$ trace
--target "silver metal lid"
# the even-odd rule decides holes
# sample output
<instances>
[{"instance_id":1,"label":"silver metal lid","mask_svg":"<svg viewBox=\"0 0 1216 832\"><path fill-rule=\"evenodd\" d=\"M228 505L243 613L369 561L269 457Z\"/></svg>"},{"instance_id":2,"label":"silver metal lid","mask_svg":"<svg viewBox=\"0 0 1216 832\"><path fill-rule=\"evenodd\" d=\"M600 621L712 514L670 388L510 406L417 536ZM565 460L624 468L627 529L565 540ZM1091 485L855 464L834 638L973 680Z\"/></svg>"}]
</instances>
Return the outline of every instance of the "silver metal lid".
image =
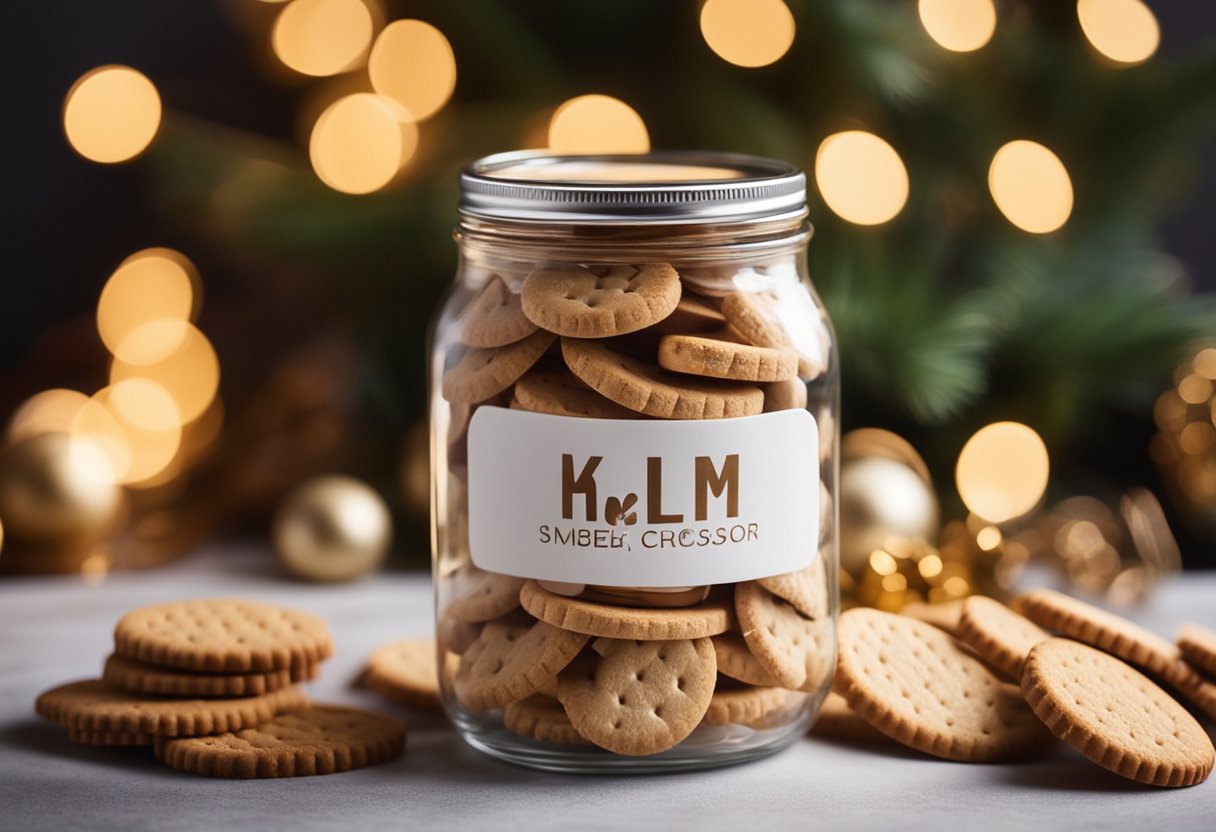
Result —
<instances>
[{"instance_id":1,"label":"silver metal lid","mask_svg":"<svg viewBox=\"0 0 1216 832\"><path fill-rule=\"evenodd\" d=\"M713 222L739 222L797 217L806 213L806 177L797 167L783 161L732 153L674 151L623 155L562 155L541 151L518 151L487 156L470 164L461 173L460 213L465 216L500 220L587 224L683 224Z\"/></svg>"}]
</instances>

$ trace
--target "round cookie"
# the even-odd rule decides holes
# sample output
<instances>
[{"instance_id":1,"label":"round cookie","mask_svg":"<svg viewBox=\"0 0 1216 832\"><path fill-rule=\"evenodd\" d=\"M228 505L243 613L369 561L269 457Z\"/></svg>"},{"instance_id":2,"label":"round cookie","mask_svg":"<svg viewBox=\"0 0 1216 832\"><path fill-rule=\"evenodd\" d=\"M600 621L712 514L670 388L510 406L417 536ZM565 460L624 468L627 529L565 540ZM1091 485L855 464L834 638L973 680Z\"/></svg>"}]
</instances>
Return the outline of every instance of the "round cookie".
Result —
<instances>
[{"instance_id":1,"label":"round cookie","mask_svg":"<svg viewBox=\"0 0 1216 832\"><path fill-rule=\"evenodd\" d=\"M876 729L856 714L849 706L846 700L834 691L828 693L809 732L814 736L829 739L868 744L893 744L892 739Z\"/></svg>"},{"instance_id":2,"label":"round cookie","mask_svg":"<svg viewBox=\"0 0 1216 832\"><path fill-rule=\"evenodd\" d=\"M571 371L585 383L606 397L630 410L661 418L688 419L711 419L755 415L763 410L764 393L756 385L672 376L659 368L612 350L602 344L591 341L563 338L562 355Z\"/></svg>"},{"instance_id":3,"label":"round cookie","mask_svg":"<svg viewBox=\"0 0 1216 832\"><path fill-rule=\"evenodd\" d=\"M713 304L707 299L685 290L682 295L674 311L664 319L651 327L650 331L662 334L686 334L722 330L726 325L726 320Z\"/></svg>"},{"instance_id":4,"label":"round cookie","mask_svg":"<svg viewBox=\"0 0 1216 832\"><path fill-rule=\"evenodd\" d=\"M762 385L764 394L764 412L770 412L789 409L806 409L808 402L808 392L806 384L802 379L796 377L781 381L770 382Z\"/></svg>"},{"instance_id":5,"label":"round cookie","mask_svg":"<svg viewBox=\"0 0 1216 832\"><path fill-rule=\"evenodd\" d=\"M778 687L746 687L724 689L715 689L704 718L705 723L710 725L749 724L760 720L769 713L785 704L788 691Z\"/></svg>"},{"instance_id":6,"label":"round cookie","mask_svg":"<svg viewBox=\"0 0 1216 832\"><path fill-rule=\"evenodd\" d=\"M560 629L540 620L531 624L495 621L486 624L477 640L461 658L455 681L455 693L463 705L476 712L491 710L535 694L576 656L589 639L587 635Z\"/></svg>"},{"instance_id":7,"label":"round cookie","mask_svg":"<svg viewBox=\"0 0 1216 832\"><path fill-rule=\"evenodd\" d=\"M619 605L645 607L674 608L691 606L705 601L710 591L710 586L702 586L667 588L617 587L587 585L581 594L584 599Z\"/></svg>"},{"instance_id":8,"label":"round cookie","mask_svg":"<svg viewBox=\"0 0 1216 832\"><path fill-rule=\"evenodd\" d=\"M957 637L969 646L988 663L1011 680L1020 680L1025 659L1035 645L1049 638L1049 634L1032 622L994 599L983 596L972 596L965 600L959 620Z\"/></svg>"},{"instance_id":9,"label":"round cookie","mask_svg":"<svg viewBox=\"0 0 1216 832\"><path fill-rule=\"evenodd\" d=\"M709 637L725 632L733 626L734 618L728 605L722 602L707 602L693 607L675 608L635 608L621 607L558 595L542 589L535 581L528 580L520 593L520 600L525 610L532 615L557 627L589 635L620 639L655 640L686 639Z\"/></svg>"},{"instance_id":10,"label":"round cookie","mask_svg":"<svg viewBox=\"0 0 1216 832\"><path fill-rule=\"evenodd\" d=\"M295 683L317 678L318 665L303 665L298 668L244 673L215 674L184 671L158 667L114 654L107 658L103 670L103 679L116 688L136 693L194 698L255 696L288 687Z\"/></svg>"},{"instance_id":11,"label":"round cookie","mask_svg":"<svg viewBox=\"0 0 1216 832\"><path fill-rule=\"evenodd\" d=\"M406 726L394 717L360 709L327 705L317 705L298 712L282 715L255 727L216 736L157 741L156 752L158 759L176 769L205 776L229 778L276 778L328 774L380 764L399 757L405 748Z\"/></svg>"},{"instance_id":12,"label":"round cookie","mask_svg":"<svg viewBox=\"0 0 1216 832\"><path fill-rule=\"evenodd\" d=\"M484 348L500 347L519 341L535 332L539 328L523 314L519 295L512 292L501 278L493 275L470 305L465 313L461 339L466 345Z\"/></svg>"},{"instance_id":13,"label":"round cookie","mask_svg":"<svg viewBox=\"0 0 1216 832\"><path fill-rule=\"evenodd\" d=\"M712 637L719 672L725 676L750 685L761 687L777 686L778 682L751 652L742 636L733 631Z\"/></svg>"},{"instance_id":14,"label":"round cookie","mask_svg":"<svg viewBox=\"0 0 1216 832\"><path fill-rule=\"evenodd\" d=\"M936 757L969 762L992 762L1019 759L1039 754L1051 746L1051 736L1024 702L1018 689L1001 681L951 637L930 624L868 608L854 608L840 616L836 687L854 712L879 731L901 743Z\"/></svg>"},{"instance_id":15,"label":"round cookie","mask_svg":"<svg viewBox=\"0 0 1216 832\"><path fill-rule=\"evenodd\" d=\"M1211 675L1216 677L1216 633L1198 625L1192 624L1185 624L1178 632L1176 642L1184 659L1194 667L1202 670Z\"/></svg>"},{"instance_id":16,"label":"round cookie","mask_svg":"<svg viewBox=\"0 0 1216 832\"><path fill-rule=\"evenodd\" d=\"M672 334L663 336L659 343L658 360L660 366L670 371L722 379L757 382L777 382L796 378L798 367L797 355L793 352L715 339L710 337L692 335Z\"/></svg>"},{"instance_id":17,"label":"round cookie","mask_svg":"<svg viewBox=\"0 0 1216 832\"><path fill-rule=\"evenodd\" d=\"M210 599L160 604L129 612L118 621L114 632L115 652L119 655L159 666L206 672L238 672L300 669L317 664L334 653L327 625L318 617L307 613L239 599Z\"/></svg>"},{"instance_id":18,"label":"round cookie","mask_svg":"<svg viewBox=\"0 0 1216 832\"><path fill-rule=\"evenodd\" d=\"M833 657L833 648L830 618L810 619L792 604L770 593L753 580L735 585L735 609L741 631L748 648L765 670L783 687L795 690L816 691L830 674Z\"/></svg>"},{"instance_id":19,"label":"round cookie","mask_svg":"<svg viewBox=\"0 0 1216 832\"><path fill-rule=\"evenodd\" d=\"M369 658L363 681L368 688L389 699L417 709L438 712L443 711L440 700L436 642L431 638L419 638L394 641L380 646L373 651Z\"/></svg>"},{"instance_id":20,"label":"round cookie","mask_svg":"<svg viewBox=\"0 0 1216 832\"><path fill-rule=\"evenodd\" d=\"M241 729L262 723L281 713L300 709L309 705L306 697L298 688L287 688L258 696L226 699L170 699L118 690L99 678L62 685L42 693L36 701L35 710L41 716L81 734L140 734L162 736L193 736Z\"/></svg>"},{"instance_id":21,"label":"round cookie","mask_svg":"<svg viewBox=\"0 0 1216 832\"><path fill-rule=\"evenodd\" d=\"M1092 761L1124 777L1155 786L1189 786L1204 781L1212 770L1216 751L1203 728L1178 702L1138 671L1118 659L1086 645L1066 639L1052 638L1035 645L1027 658L1021 684L1023 695L1040 719L1059 737Z\"/></svg>"},{"instance_id":22,"label":"round cookie","mask_svg":"<svg viewBox=\"0 0 1216 832\"><path fill-rule=\"evenodd\" d=\"M828 589L823 556L816 555L812 563L802 570L759 579L755 582L774 595L790 603L804 615L813 619L820 619L828 614Z\"/></svg>"},{"instance_id":23,"label":"round cookie","mask_svg":"<svg viewBox=\"0 0 1216 832\"><path fill-rule=\"evenodd\" d=\"M467 347L458 362L444 373L441 384L443 398L452 403L476 404L487 400L504 391L533 366L553 343L555 337L548 332L538 331L518 341L498 348Z\"/></svg>"},{"instance_id":24,"label":"round cookie","mask_svg":"<svg viewBox=\"0 0 1216 832\"><path fill-rule=\"evenodd\" d=\"M562 705L556 699L548 695L538 694L509 704L504 708L503 723L507 729L520 736L561 745L590 746L590 742L582 737L571 723Z\"/></svg>"},{"instance_id":25,"label":"round cookie","mask_svg":"<svg viewBox=\"0 0 1216 832\"><path fill-rule=\"evenodd\" d=\"M636 756L660 753L678 744L696 728L706 713L714 694L716 667L713 648L708 638L662 641L613 640L604 650L604 655L584 654L558 675L558 696L578 734L600 747L621 755Z\"/></svg>"},{"instance_id":26,"label":"round cookie","mask_svg":"<svg viewBox=\"0 0 1216 832\"><path fill-rule=\"evenodd\" d=\"M439 618L437 626L438 634L437 640L439 645L443 650L462 655L472 644L480 633L481 627L480 623L467 622L458 620L445 611Z\"/></svg>"},{"instance_id":27,"label":"round cookie","mask_svg":"<svg viewBox=\"0 0 1216 832\"><path fill-rule=\"evenodd\" d=\"M532 369L516 382L512 406L527 411L574 417L616 419L637 419L639 414L619 405L587 387L579 379L568 372Z\"/></svg>"},{"instance_id":28,"label":"round cookie","mask_svg":"<svg viewBox=\"0 0 1216 832\"><path fill-rule=\"evenodd\" d=\"M478 570L473 576L466 591L458 598L449 604L445 612L446 616L467 623L478 623L498 618L510 612L519 606L520 591L524 583L524 579Z\"/></svg>"},{"instance_id":29,"label":"round cookie","mask_svg":"<svg viewBox=\"0 0 1216 832\"><path fill-rule=\"evenodd\" d=\"M95 746L117 747L122 746L150 746L155 744L156 736L152 734L140 732L128 732L94 731L69 727L67 731L69 741L77 744Z\"/></svg>"},{"instance_id":30,"label":"round cookie","mask_svg":"<svg viewBox=\"0 0 1216 832\"><path fill-rule=\"evenodd\" d=\"M959 633L959 624L965 600L952 600L936 603L916 603L908 604L900 610L900 614L932 625L945 632L957 637Z\"/></svg>"},{"instance_id":31,"label":"round cookie","mask_svg":"<svg viewBox=\"0 0 1216 832\"><path fill-rule=\"evenodd\" d=\"M805 354L796 352L795 345L776 314L773 301L754 292L735 292L723 298L721 311L726 320L751 343L757 346L781 350L795 350L798 361L798 375L806 381L819 376L825 369L819 361Z\"/></svg>"},{"instance_id":32,"label":"round cookie","mask_svg":"<svg viewBox=\"0 0 1216 832\"><path fill-rule=\"evenodd\" d=\"M529 274L521 293L522 310L531 321L552 333L576 338L604 338L641 330L664 319L674 311L681 297L681 284L677 272L669 264L647 264L639 266L612 266L600 274L575 265L540 269Z\"/></svg>"},{"instance_id":33,"label":"round cookie","mask_svg":"<svg viewBox=\"0 0 1216 832\"><path fill-rule=\"evenodd\" d=\"M1015 599L1015 609L1039 625L1099 648L1147 670L1166 682L1204 711L1209 718L1216 719L1216 683L1210 682L1183 660L1177 646L1126 619L1061 593L1045 589L1029 591Z\"/></svg>"}]
</instances>

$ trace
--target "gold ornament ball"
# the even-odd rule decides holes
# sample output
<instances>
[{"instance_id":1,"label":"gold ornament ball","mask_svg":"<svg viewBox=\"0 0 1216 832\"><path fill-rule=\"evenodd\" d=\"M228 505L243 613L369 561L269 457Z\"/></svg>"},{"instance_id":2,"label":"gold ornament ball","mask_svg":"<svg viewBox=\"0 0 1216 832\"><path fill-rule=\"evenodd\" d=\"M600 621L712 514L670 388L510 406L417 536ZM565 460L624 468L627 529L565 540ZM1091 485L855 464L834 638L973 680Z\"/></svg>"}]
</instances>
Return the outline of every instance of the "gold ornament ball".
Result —
<instances>
[{"instance_id":1,"label":"gold ornament ball","mask_svg":"<svg viewBox=\"0 0 1216 832\"><path fill-rule=\"evenodd\" d=\"M0 456L0 513L10 537L30 542L43 543L58 541L96 539L105 533L113 523L122 503L122 490L115 482L103 452L92 442L56 432L31 436L5 449Z\"/></svg>"},{"instance_id":2,"label":"gold ornament ball","mask_svg":"<svg viewBox=\"0 0 1216 832\"><path fill-rule=\"evenodd\" d=\"M313 478L300 486L285 498L274 521L273 536L274 547L281 561L296 577L319 582L334 582L351 580L366 574L378 566L388 551L392 535L390 514L382 498L365 483L347 476L332 475Z\"/></svg>"},{"instance_id":3,"label":"gold ornament ball","mask_svg":"<svg viewBox=\"0 0 1216 832\"><path fill-rule=\"evenodd\" d=\"M891 537L932 541L936 538L940 507L923 461L906 441L892 433L875 429L863 429L851 432L842 439L842 457L839 488L841 567L856 579L864 574L870 554Z\"/></svg>"}]
</instances>

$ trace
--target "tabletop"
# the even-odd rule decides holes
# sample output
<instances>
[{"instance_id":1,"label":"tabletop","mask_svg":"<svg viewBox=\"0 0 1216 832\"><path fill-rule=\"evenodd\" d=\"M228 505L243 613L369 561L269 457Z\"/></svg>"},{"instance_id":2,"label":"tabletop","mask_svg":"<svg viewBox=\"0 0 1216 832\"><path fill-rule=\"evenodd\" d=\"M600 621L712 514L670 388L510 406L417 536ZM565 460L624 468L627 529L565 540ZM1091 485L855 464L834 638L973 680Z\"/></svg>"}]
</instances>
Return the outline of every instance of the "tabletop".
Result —
<instances>
[{"instance_id":1,"label":"tabletop","mask_svg":"<svg viewBox=\"0 0 1216 832\"><path fill-rule=\"evenodd\" d=\"M307 585L285 579L268 552L252 546L206 552L156 571L116 573L90 585L78 576L8 578L0 582L0 828L17 830L66 829L217 829L448 828L467 830L634 829L707 830L740 828L891 829L1003 829L1119 828L1211 829L1216 813L1216 781L1181 790L1153 789L1122 780L1064 749L1038 764L966 766L895 749L861 748L810 738L759 762L699 773L612 777L539 773L490 759L466 745L443 719L400 710L351 685L371 649L384 641L434 631L428 575L386 572L349 585ZM391 764L335 775L274 781L224 781L184 774L157 763L149 750L92 748L70 744L62 731L32 714L36 694L63 681L98 675L118 616L137 606L185 598L234 595L297 607L327 617L338 651L309 689L314 700L355 704L399 713L410 726L407 752ZM1186 620L1216 626L1216 575L1189 575L1161 588L1134 617L1165 636Z\"/></svg>"}]
</instances>

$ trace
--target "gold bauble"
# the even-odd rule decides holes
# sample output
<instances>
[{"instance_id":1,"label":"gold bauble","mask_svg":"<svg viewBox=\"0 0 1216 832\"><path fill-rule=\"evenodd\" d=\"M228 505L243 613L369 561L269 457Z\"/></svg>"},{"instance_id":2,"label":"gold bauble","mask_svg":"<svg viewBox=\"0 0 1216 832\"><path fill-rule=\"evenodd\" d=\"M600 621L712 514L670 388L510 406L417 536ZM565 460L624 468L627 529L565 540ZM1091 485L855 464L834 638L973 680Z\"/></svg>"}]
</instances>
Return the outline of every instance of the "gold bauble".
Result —
<instances>
[{"instance_id":1,"label":"gold bauble","mask_svg":"<svg viewBox=\"0 0 1216 832\"><path fill-rule=\"evenodd\" d=\"M35 435L18 442L0 453L0 512L10 538L39 544L95 540L106 533L113 523L122 503L122 490L116 483L100 449L87 439L74 438L65 433L54 432Z\"/></svg>"},{"instance_id":2,"label":"gold bauble","mask_svg":"<svg viewBox=\"0 0 1216 832\"><path fill-rule=\"evenodd\" d=\"M890 432L876 429L859 429L846 434L841 441L841 466L839 487L841 567L858 580L864 575L870 554L891 537L932 541L936 538L939 520L939 504L926 467L918 454L905 440Z\"/></svg>"},{"instance_id":3,"label":"gold bauble","mask_svg":"<svg viewBox=\"0 0 1216 832\"><path fill-rule=\"evenodd\" d=\"M350 580L366 574L380 564L388 550L392 536L391 519L385 503L375 491L359 480L344 476L332 475L313 478L300 486L285 498L274 520L273 543L279 558L294 575L307 580L329 582Z\"/></svg>"}]
</instances>

